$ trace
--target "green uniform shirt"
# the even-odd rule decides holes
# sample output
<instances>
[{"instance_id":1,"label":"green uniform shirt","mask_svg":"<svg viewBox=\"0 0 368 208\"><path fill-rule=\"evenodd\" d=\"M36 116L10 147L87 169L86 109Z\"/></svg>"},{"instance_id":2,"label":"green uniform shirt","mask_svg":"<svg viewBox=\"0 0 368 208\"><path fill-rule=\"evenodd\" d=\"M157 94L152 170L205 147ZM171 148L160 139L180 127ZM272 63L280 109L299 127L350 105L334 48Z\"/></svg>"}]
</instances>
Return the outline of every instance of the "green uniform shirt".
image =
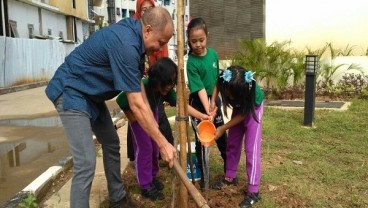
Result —
<instances>
[{"instance_id":1,"label":"green uniform shirt","mask_svg":"<svg viewBox=\"0 0 368 208\"><path fill-rule=\"evenodd\" d=\"M264 93L257 83L256 82L255 89L255 106L260 106L262 103L264 99ZM229 98L229 103L233 108L234 109L241 110L241 106L239 102L239 99L243 99L245 98L238 98L238 99L234 99L230 100Z\"/></svg>"},{"instance_id":2,"label":"green uniform shirt","mask_svg":"<svg viewBox=\"0 0 368 208\"><path fill-rule=\"evenodd\" d=\"M187 70L188 86L191 94L192 93L196 92L205 88L208 95L212 95L213 89L216 84L217 79L219 75L219 63L218 56L215 50L211 48L207 48L207 52L205 56L198 56L191 54L189 55L187 63Z\"/></svg>"},{"instance_id":3,"label":"green uniform shirt","mask_svg":"<svg viewBox=\"0 0 368 208\"><path fill-rule=\"evenodd\" d=\"M149 102L152 111L153 110L158 107L157 106L159 102L163 102L164 101L168 102L171 106L175 106L177 97L176 93L174 89L171 89L166 96L156 95L153 93L153 89L149 86L149 78L144 78L146 79L142 79L145 89L147 98ZM125 92L121 92L116 99L116 101L120 108L125 111L129 111L130 110L129 105L126 94Z\"/></svg>"},{"instance_id":4,"label":"green uniform shirt","mask_svg":"<svg viewBox=\"0 0 368 208\"><path fill-rule=\"evenodd\" d=\"M256 89L255 94L256 92L255 98L255 102L256 106L260 106L263 101L265 96L264 93L257 83L256 82L256 87L255 91Z\"/></svg>"}]
</instances>

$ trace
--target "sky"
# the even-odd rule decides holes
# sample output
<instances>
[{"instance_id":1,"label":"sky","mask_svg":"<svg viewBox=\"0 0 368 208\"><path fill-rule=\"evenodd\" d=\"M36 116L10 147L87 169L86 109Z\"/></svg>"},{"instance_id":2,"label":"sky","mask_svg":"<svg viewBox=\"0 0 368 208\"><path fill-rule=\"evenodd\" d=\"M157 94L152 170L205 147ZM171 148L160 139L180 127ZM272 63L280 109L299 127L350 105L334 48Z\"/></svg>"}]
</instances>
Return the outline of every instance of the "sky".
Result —
<instances>
[{"instance_id":1,"label":"sky","mask_svg":"<svg viewBox=\"0 0 368 208\"><path fill-rule=\"evenodd\" d=\"M346 48L346 46L354 46L355 53L364 53L368 48L368 0L303 0L266 0L266 40L268 44L276 41L280 42L285 41L291 41L291 47L302 50L307 46L312 49L318 49L324 46L327 42L332 43L335 48Z\"/></svg>"}]
</instances>

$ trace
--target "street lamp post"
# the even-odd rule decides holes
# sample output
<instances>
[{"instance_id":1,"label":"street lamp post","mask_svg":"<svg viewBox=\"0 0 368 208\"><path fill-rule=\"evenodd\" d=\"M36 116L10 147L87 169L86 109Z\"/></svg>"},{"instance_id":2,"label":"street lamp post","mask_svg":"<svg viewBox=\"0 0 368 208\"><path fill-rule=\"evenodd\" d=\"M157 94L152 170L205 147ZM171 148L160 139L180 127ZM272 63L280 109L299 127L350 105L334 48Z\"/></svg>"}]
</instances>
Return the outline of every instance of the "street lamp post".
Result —
<instances>
[{"instance_id":1,"label":"street lamp post","mask_svg":"<svg viewBox=\"0 0 368 208\"><path fill-rule=\"evenodd\" d=\"M305 60L305 72L306 76L305 91L305 95L304 116L304 125L312 127L313 123L315 106L315 100L316 76L318 65L318 56L316 55L306 55Z\"/></svg>"}]
</instances>

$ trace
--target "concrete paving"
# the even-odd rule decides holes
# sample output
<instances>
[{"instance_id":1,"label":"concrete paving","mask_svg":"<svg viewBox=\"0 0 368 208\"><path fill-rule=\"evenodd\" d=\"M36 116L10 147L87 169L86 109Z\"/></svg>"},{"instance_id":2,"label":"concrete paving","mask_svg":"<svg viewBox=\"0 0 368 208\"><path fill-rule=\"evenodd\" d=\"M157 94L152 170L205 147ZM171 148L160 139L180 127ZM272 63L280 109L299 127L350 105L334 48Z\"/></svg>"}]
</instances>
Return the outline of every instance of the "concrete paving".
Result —
<instances>
[{"instance_id":1,"label":"concrete paving","mask_svg":"<svg viewBox=\"0 0 368 208\"><path fill-rule=\"evenodd\" d=\"M47 98L44 92L45 86L4 94L0 94L0 120L8 119L27 118L37 118L39 117L57 115L57 113L53 105ZM106 199L107 190L107 186L103 168L102 152L99 152L97 159L96 169L90 197L90 207L95 208L99 207L100 203ZM51 167L42 174L24 189L23 191L29 191L37 195L43 187L45 187L55 179L66 167L60 167L62 166L66 166L71 163L67 161L60 166L58 165ZM44 207L69 207L69 198L71 182L71 178L59 191L57 191L45 201ZM128 161L126 150L126 137L127 125L123 118L121 113L113 117L113 121L119 127L117 131L120 138L121 147L120 151L121 155L121 172L123 172L127 165ZM108 107L112 110L119 109L114 100L112 100L107 102ZM67 160L71 161L71 156ZM53 191L52 189L48 191Z\"/></svg>"},{"instance_id":2,"label":"concrete paving","mask_svg":"<svg viewBox=\"0 0 368 208\"><path fill-rule=\"evenodd\" d=\"M99 208L101 203L107 198L107 185L104 172L103 165L102 156L102 152L100 151L97 158L95 176L92 185L91 193L90 198L90 208ZM43 207L52 208L65 208L69 207L70 196L71 178L60 190L56 192L44 202ZM120 148L121 158L121 172L123 172L127 165L128 161L126 150L127 145L126 142L126 135L127 125L123 125L122 127L118 129L118 133L121 140Z\"/></svg>"},{"instance_id":3,"label":"concrete paving","mask_svg":"<svg viewBox=\"0 0 368 208\"><path fill-rule=\"evenodd\" d=\"M16 92L4 94L0 95L0 120L8 119L25 118L31 118L44 116L57 115L57 113L53 105L47 98L44 92L45 86L42 87L34 88Z\"/></svg>"}]
</instances>

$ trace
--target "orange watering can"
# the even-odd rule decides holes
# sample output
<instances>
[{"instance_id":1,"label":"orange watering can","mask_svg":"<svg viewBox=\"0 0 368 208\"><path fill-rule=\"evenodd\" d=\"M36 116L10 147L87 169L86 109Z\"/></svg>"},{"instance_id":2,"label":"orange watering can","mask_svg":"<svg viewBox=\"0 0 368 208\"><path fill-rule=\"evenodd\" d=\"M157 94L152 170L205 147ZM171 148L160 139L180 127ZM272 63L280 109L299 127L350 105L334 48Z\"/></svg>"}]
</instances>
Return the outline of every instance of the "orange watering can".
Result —
<instances>
[{"instance_id":1,"label":"orange watering can","mask_svg":"<svg viewBox=\"0 0 368 208\"><path fill-rule=\"evenodd\" d=\"M197 135L203 146L208 147L214 144L215 142L215 136L216 128L212 122L208 120L202 120L198 125L198 130Z\"/></svg>"}]
</instances>

